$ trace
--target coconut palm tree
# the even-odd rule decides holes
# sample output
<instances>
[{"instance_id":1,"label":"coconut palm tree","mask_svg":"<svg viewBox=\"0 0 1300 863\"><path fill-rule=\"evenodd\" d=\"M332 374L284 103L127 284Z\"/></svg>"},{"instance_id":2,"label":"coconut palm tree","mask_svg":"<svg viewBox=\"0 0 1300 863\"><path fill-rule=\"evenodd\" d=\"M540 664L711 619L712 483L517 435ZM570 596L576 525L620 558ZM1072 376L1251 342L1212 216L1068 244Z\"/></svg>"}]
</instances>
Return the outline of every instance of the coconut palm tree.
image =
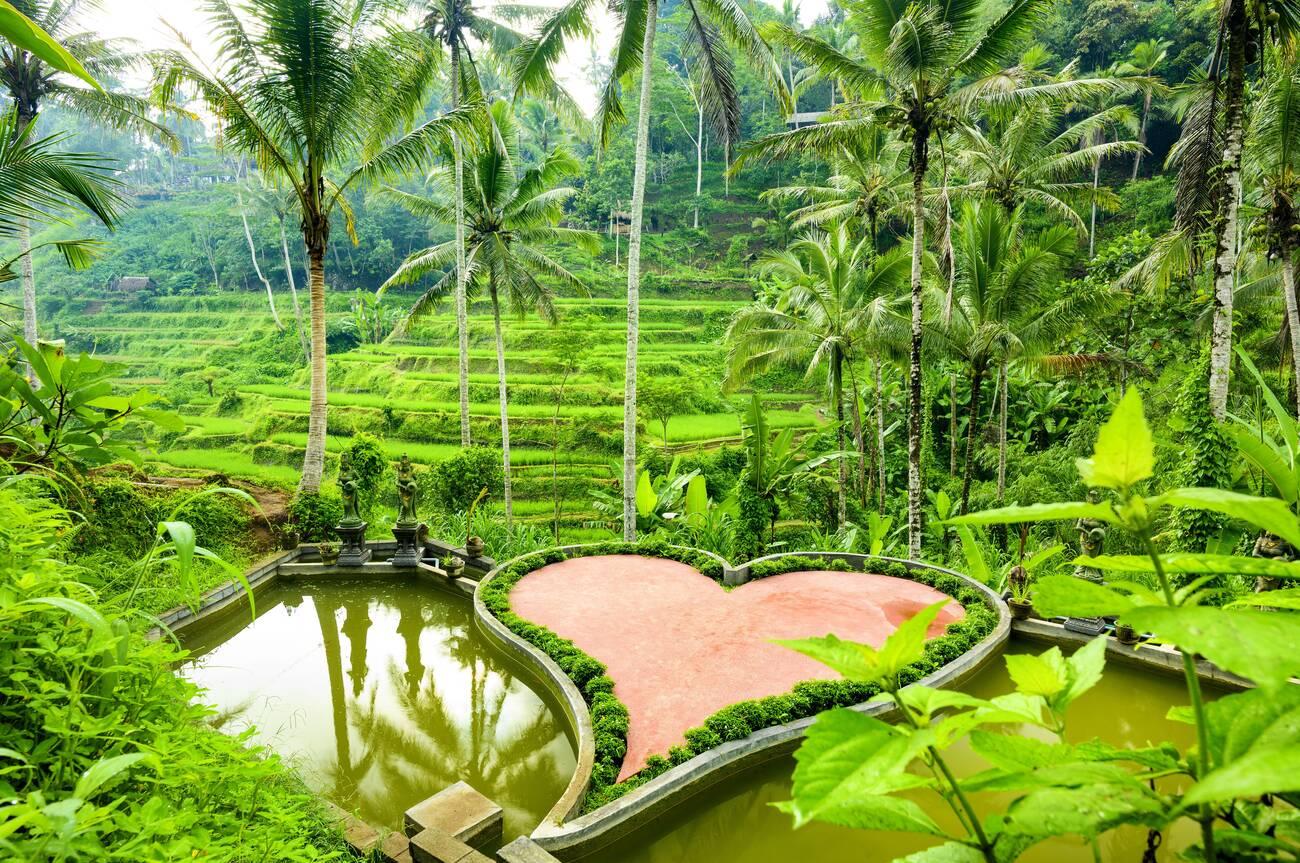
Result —
<instances>
[{"instance_id":1,"label":"coconut palm tree","mask_svg":"<svg viewBox=\"0 0 1300 863\"><path fill-rule=\"evenodd\" d=\"M31 43L0 43L0 87L12 102L18 119L9 129L15 139L35 122L42 108L51 103L100 125L142 133L175 147L176 135L150 117L152 108L147 99L104 89L92 76L103 78L131 69L144 59L130 41L106 39L80 29L82 13L97 6L90 0L20 0L12 5L62 46L65 57L76 65L72 67L47 51L33 52ZM17 235L20 249L25 339L35 345L38 335L29 219L20 220Z\"/></svg>"},{"instance_id":2,"label":"coconut palm tree","mask_svg":"<svg viewBox=\"0 0 1300 863\"><path fill-rule=\"evenodd\" d=\"M733 317L727 332L728 353L725 386L731 389L775 366L804 364L809 380L820 371L825 374L831 409L836 419L837 450L844 451L845 375L869 355L878 358L884 343L905 341L903 320L892 310L892 301L900 295L910 261L902 248L877 256L868 237L858 235L841 222L824 233L815 231L791 244L786 250L768 254L759 265L763 273L774 278L781 289L776 302L769 306L761 303L742 309ZM840 527L846 522L847 463L839 460L838 517ZM856 442L861 456L862 439L860 420L855 421ZM849 395L856 417L858 389L854 384Z\"/></svg>"},{"instance_id":3,"label":"coconut palm tree","mask_svg":"<svg viewBox=\"0 0 1300 863\"><path fill-rule=\"evenodd\" d=\"M494 19L475 7L470 0L426 0L423 6L422 30L441 48L440 56L449 61L448 82L453 109L458 109L467 96L477 101L482 101L482 86L472 47L473 42L487 46L502 56L518 45L521 36L504 22ZM464 226L463 156L458 143L453 151L456 182L456 217L454 226L457 244L455 305L458 339L458 387L462 446L470 446L469 401L468 389L469 375L468 321L466 293L467 280Z\"/></svg>"},{"instance_id":4,"label":"coconut palm tree","mask_svg":"<svg viewBox=\"0 0 1300 863\"><path fill-rule=\"evenodd\" d=\"M966 513L974 465L974 443L978 433L983 383L989 373L996 370L999 425L998 494L1000 499L1005 488L1007 373L1010 362L1064 363L1064 359L1047 354L1068 332L1103 305L1109 294L1086 292L1074 286L1062 292L1059 277L1075 245L1077 233L1071 225L1058 225L1030 238L1022 237L1022 207L1009 214L991 202L965 204L954 237L957 271L954 287L953 313L947 321L936 315L928 327L933 339L967 366L971 388L960 508Z\"/></svg>"},{"instance_id":5,"label":"coconut palm tree","mask_svg":"<svg viewBox=\"0 0 1300 863\"><path fill-rule=\"evenodd\" d=\"M600 247L597 234L585 230L559 227L564 204L577 190L559 183L580 172L580 165L566 150L556 147L539 164L518 174L517 132L509 103L497 101L490 107L491 126L467 154L470 170L464 177L466 271L470 286L485 289L492 306L495 338L504 477L504 510L508 529L513 519L507 382L501 312L503 301L522 317L530 307L550 323L556 320L552 282L587 293L587 285L548 255L543 248L561 241L575 243L593 253ZM394 285L409 284L436 273L443 276L413 304L408 319L425 313L446 296L447 276L444 271L455 255L454 241L411 253L381 288L381 292ZM454 207L450 209L437 197L424 197L389 189L385 190L412 214L446 224L457 217Z\"/></svg>"},{"instance_id":6,"label":"coconut palm tree","mask_svg":"<svg viewBox=\"0 0 1300 863\"><path fill-rule=\"evenodd\" d=\"M1296 207L1300 194L1300 72L1274 48L1269 54L1269 69L1260 94L1253 104L1251 120L1252 137L1246 155L1247 171L1260 199L1258 208L1263 214L1263 235L1267 243L1269 256L1278 260L1287 328L1289 332L1293 372L1300 381L1300 314L1296 294L1296 251L1300 244L1300 210ZM1300 418L1300 386L1298 384L1296 412Z\"/></svg>"},{"instance_id":7,"label":"coconut palm tree","mask_svg":"<svg viewBox=\"0 0 1300 863\"><path fill-rule=\"evenodd\" d=\"M780 158L824 148L832 142L846 143L881 124L897 132L910 145L912 246L911 287L912 301L909 367L908 500L909 554L920 557L924 492L921 457L923 412L922 381L923 272L926 186L932 140L966 121L969 111L985 102L1008 105L1054 93L1064 99L1073 94L1114 90L1114 82L1093 78L1033 85L1003 69L1050 4L1049 0L1014 0L1004 12L991 18L986 0L958 0L954 2L883 0L849 8L845 24L855 30L864 59L847 56L819 38L779 25L771 29L771 38L821 75L838 80L847 102L830 121L770 136L751 144L746 151L752 157Z\"/></svg>"},{"instance_id":8,"label":"coconut palm tree","mask_svg":"<svg viewBox=\"0 0 1300 863\"><path fill-rule=\"evenodd\" d=\"M640 69L631 212L627 261L627 330L624 391L623 523L625 541L636 537L637 423L636 391L639 327L640 262L652 92L658 0L641 3L617 3L610 7L617 18L616 50L609 77L600 95L594 124L601 147L609 144L615 129L626 120L621 97L622 81ZM732 73L733 65L724 43L729 42L760 70L785 107L789 104L788 90L774 56L736 0L684 0L689 23L683 42L683 53L702 69L699 86L712 130L728 151L741 132L739 98ZM537 34L524 42L515 53L513 73L517 94L541 95L555 88L554 67L572 39L595 37L597 0L571 0L545 21Z\"/></svg>"},{"instance_id":9,"label":"coconut palm tree","mask_svg":"<svg viewBox=\"0 0 1300 863\"><path fill-rule=\"evenodd\" d=\"M1161 40L1152 39L1137 43L1131 48L1129 58L1116 66L1116 74L1142 79L1139 88L1143 98L1143 104L1138 131L1138 143L1142 145L1142 149L1136 150L1130 180L1137 180L1147 141L1147 128L1154 96L1168 91L1157 76L1158 68L1164 63L1171 43Z\"/></svg>"},{"instance_id":10,"label":"coconut palm tree","mask_svg":"<svg viewBox=\"0 0 1300 863\"><path fill-rule=\"evenodd\" d=\"M473 127L470 109L455 111L391 138L422 109L431 71L428 41L396 28L384 0L253 0L236 8L229 0L214 0L208 5L213 33L217 34L215 67L187 48L169 52L160 60L158 94L169 102L182 84L191 84L222 125L224 146L256 159L259 169L275 181L283 182L296 203L308 264L311 328L311 383L308 437L299 489L310 494L319 490L324 468L327 400L325 322L325 258L335 215L341 213L347 233L357 242L346 192L359 183L417 169L453 135Z\"/></svg>"}]
</instances>

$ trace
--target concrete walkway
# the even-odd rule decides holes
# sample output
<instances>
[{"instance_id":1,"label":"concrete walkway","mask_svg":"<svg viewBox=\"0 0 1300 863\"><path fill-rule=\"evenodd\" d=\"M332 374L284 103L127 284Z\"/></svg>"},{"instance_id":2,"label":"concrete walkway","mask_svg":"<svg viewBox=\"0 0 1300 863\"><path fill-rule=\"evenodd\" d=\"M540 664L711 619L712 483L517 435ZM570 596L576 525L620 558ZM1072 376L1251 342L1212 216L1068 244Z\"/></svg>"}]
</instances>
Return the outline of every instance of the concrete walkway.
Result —
<instances>
[{"instance_id":1,"label":"concrete walkway","mask_svg":"<svg viewBox=\"0 0 1300 863\"><path fill-rule=\"evenodd\" d=\"M643 767L647 758L683 741L682 734L721 708L744 700L785 693L802 680L835 678L835 673L820 664L770 641L833 634L878 646L904 620L945 595L913 581L883 575L822 571L794 572L754 581L729 592L688 565L664 559L623 555L576 558L547 566L525 576L509 594L515 612L563 636L608 666L617 695L630 711L628 750L618 779L629 777ZM932 638L965 614L955 599L943 610L929 631Z\"/></svg>"}]
</instances>

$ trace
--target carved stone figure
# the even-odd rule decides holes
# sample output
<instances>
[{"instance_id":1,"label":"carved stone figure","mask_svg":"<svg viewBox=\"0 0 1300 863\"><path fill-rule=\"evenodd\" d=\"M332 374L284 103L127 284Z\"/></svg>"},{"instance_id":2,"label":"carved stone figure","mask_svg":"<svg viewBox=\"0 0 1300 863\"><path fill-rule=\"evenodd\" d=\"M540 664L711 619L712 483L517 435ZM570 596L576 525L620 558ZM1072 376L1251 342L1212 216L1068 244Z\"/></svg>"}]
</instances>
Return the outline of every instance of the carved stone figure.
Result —
<instances>
[{"instance_id":1,"label":"carved stone figure","mask_svg":"<svg viewBox=\"0 0 1300 863\"><path fill-rule=\"evenodd\" d=\"M1252 551L1254 557L1286 561L1296 560L1296 550L1288 543L1273 534L1266 532L1261 532L1257 538ZM1258 576L1255 585L1255 592L1265 592L1278 589L1282 584L1281 579L1268 576Z\"/></svg>"},{"instance_id":2,"label":"carved stone figure","mask_svg":"<svg viewBox=\"0 0 1300 863\"><path fill-rule=\"evenodd\" d=\"M343 514L340 524L347 526L361 524L362 520L359 514L358 503L359 486L352 471L350 455L345 451L341 458L339 478L339 484L343 505Z\"/></svg>"},{"instance_id":3,"label":"carved stone figure","mask_svg":"<svg viewBox=\"0 0 1300 863\"><path fill-rule=\"evenodd\" d=\"M1077 520L1075 526L1079 536L1080 554L1087 557L1099 557L1103 552L1106 533L1106 523L1098 519L1084 517ZM1091 566L1080 564L1074 569L1073 576L1099 583L1104 580L1101 571ZM1087 498L1089 503L1099 503L1101 498L1100 491L1096 489L1088 489Z\"/></svg>"},{"instance_id":4,"label":"carved stone figure","mask_svg":"<svg viewBox=\"0 0 1300 863\"><path fill-rule=\"evenodd\" d=\"M404 525L414 525L418 523L417 511L418 487L414 477L413 467L408 455L404 453L397 468L397 489L399 500L399 508L397 524Z\"/></svg>"}]
</instances>

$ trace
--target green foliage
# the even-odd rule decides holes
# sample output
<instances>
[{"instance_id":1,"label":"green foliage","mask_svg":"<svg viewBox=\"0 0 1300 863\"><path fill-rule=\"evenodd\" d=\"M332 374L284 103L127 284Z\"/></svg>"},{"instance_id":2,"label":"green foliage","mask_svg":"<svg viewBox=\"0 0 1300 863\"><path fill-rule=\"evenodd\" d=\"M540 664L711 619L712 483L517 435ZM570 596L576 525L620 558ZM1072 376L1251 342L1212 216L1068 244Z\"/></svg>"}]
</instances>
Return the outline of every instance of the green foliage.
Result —
<instances>
[{"instance_id":1,"label":"green foliage","mask_svg":"<svg viewBox=\"0 0 1300 863\"><path fill-rule=\"evenodd\" d=\"M334 539L334 528L343 517L343 505L338 493L322 492L320 493L301 493L295 496L289 506L290 517L303 542L317 542Z\"/></svg>"},{"instance_id":2,"label":"green foliage","mask_svg":"<svg viewBox=\"0 0 1300 863\"><path fill-rule=\"evenodd\" d=\"M433 465L428 474L428 481L432 504L451 512L466 511L486 488L490 497L500 496L503 488L503 470L500 450L482 447L469 447Z\"/></svg>"},{"instance_id":3,"label":"green foliage","mask_svg":"<svg viewBox=\"0 0 1300 863\"><path fill-rule=\"evenodd\" d=\"M363 432L356 435L344 451L349 456L354 478L358 485L358 497L363 513L371 513L378 502L382 484L389 470L389 465L381 439Z\"/></svg>"},{"instance_id":4,"label":"green foliage","mask_svg":"<svg viewBox=\"0 0 1300 863\"><path fill-rule=\"evenodd\" d=\"M1203 355L1193 368L1180 391L1176 404L1175 424L1180 434L1182 449L1177 482L1184 486L1226 487L1232 482L1234 447L1228 432L1215 421L1210 413L1205 382L1209 377L1209 355ZM1176 545L1181 551L1202 552L1217 539L1225 524L1225 518L1212 512L1195 508L1177 510L1172 520Z\"/></svg>"}]
</instances>

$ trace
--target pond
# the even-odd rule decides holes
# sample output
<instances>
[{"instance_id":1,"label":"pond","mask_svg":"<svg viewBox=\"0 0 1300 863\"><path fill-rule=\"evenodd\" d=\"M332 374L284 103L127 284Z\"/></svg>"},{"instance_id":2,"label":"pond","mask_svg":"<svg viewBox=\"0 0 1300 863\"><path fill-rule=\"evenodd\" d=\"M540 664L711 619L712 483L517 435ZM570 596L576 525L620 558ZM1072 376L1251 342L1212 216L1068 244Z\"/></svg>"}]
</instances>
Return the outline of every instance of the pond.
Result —
<instances>
[{"instance_id":1,"label":"pond","mask_svg":"<svg viewBox=\"0 0 1300 863\"><path fill-rule=\"evenodd\" d=\"M254 741L266 744L295 766L313 790L371 823L398 829L405 809L462 778L504 808L506 840L531 831L560 796L574 771L575 760L565 721L475 629L470 602L427 585L395 580L348 580L278 586L258 599L256 621L240 611L185 635L182 642L193 653L182 674L208 690L206 700L217 708L222 729L234 733L255 726Z\"/></svg>"},{"instance_id":2,"label":"pond","mask_svg":"<svg viewBox=\"0 0 1300 863\"><path fill-rule=\"evenodd\" d=\"M697 860L712 863L788 863L792 861L886 861L919 851L936 841L899 834L850 830L816 823L794 832L791 819L770 804L789 799L793 760L782 759L713 788L617 843L583 859L584 863L678 863ZM1077 742L1098 737L1117 745L1141 746L1167 739L1185 747L1194 737L1191 727L1165 719L1169 707L1187 702L1181 679L1148 673L1111 662L1100 684L1073 704L1068 715L1067 740ZM1089 847L1078 840L1055 840L1033 848L1020 859L1040 863L1091 863L1094 858ZM1102 860L1141 860L1146 844L1146 831L1126 829L1110 833L1101 841ZM977 696L990 697L1012 690L1004 665L1000 658L960 688ZM956 748L950 758L959 773L970 774L985 764L967 749ZM1171 847L1182 847L1194 839L1192 823L1183 821L1164 841L1163 859ZM916 797L946 829L957 829L952 820L929 805L936 797ZM1042 652L1046 647L1013 641L1008 652ZM1045 740L1053 738L1044 731L1026 728L1022 732ZM975 795L976 806L987 805L995 797Z\"/></svg>"}]
</instances>

